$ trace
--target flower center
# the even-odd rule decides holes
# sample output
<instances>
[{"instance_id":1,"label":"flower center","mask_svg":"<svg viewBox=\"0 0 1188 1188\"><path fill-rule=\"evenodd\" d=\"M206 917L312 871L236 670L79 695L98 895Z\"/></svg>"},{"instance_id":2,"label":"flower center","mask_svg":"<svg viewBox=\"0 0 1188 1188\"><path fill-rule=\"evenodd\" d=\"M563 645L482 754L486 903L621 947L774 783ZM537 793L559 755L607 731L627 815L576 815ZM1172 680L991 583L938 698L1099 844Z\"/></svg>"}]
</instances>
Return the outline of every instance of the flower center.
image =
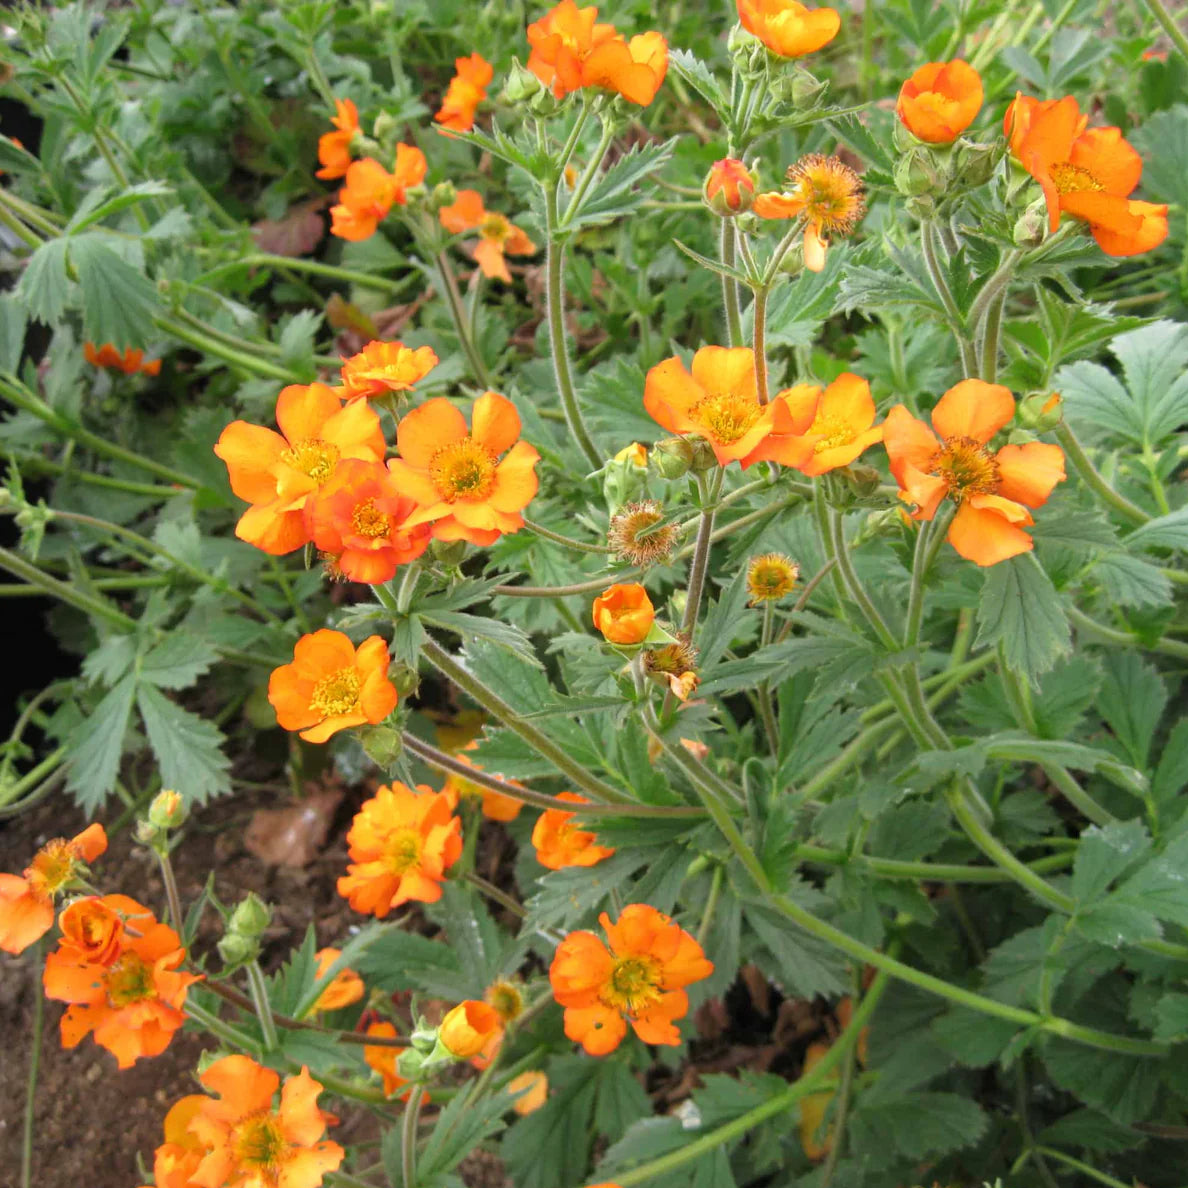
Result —
<instances>
[{"instance_id":1,"label":"flower center","mask_svg":"<svg viewBox=\"0 0 1188 1188\"><path fill-rule=\"evenodd\" d=\"M73 878L76 864L76 856L68 840L60 838L49 841L35 857L31 865L25 873L25 877L35 896L44 899L52 898Z\"/></svg>"},{"instance_id":2,"label":"flower center","mask_svg":"<svg viewBox=\"0 0 1188 1188\"><path fill-rule=\"evenodd\" d=\"M700 424L717 443L727 445L734 443L748 432L760 418L762 411L756 399L729 393L708 396L697 403L690 410L692 418Z\"/></svg>"},{"instance_id":3,"label":"flower center","mask_svg":"<svg viewBox=\"0 0 1188 1188\"><path fill-rule=\"evenodd\" d=\"M423 840L421 834L413 829L407 828L395 831L387 842L386 852L389 869L396 875L402 875L417 867L421 860Z\"/></svg>"},{"instance_id":4,"label":"flower center","mask_svg":"<svg viewBox=\"0 0 1188 1188\"><path fill-rule=\"evenodd\" d=\"M950 498L958 504L971 495L996 492L1000 479L999 468L996 460L982 444L969 437L948 439L929 461L929 472L945 480Z\"/></svg>"},{"instance_id":5,"label":"flower center","mask_svg":"<svg viewBox=\"0 0 1188 1188\"><path fill-rule=\"evenodd\" d=\"M389 516L377 507L374 500L369 498L356 505L352 514L352 523L356 534L373 540L388 536L390 532L391 524Z\"/></svg>"},{"instance_id":6,"label":"flower center","mask_svg":"<svg viewBox=\"0 0 1188 1188\"><path fill-rule=\"evenodd\" d=\"M133 951L123 953L108 970L104 978L104 985L109 1006L116 1010L134 1003L155 997L156 990L152 967Z\"/></svg>"},{"instance_id":7,"label":"flower center","mask_svg":"<svg viewBox=\"0 0 1188 1188\"><path fill-rule=\"evenodd\" d=\"M289 1148L289 1144L282 1131L278 1118L271 1112L266 1112L244 1120L235 1130L232 1143L235 1158L240 1167L271 1173L277 1170ZM265 1182L270 1183L276 1182L271 1175Z\"/></svg>"},{"instance_id":8,"label":"flower center","mask_svg":"<svg viewBox=\"0 0 1188 1188\"><path fill-rule=\"evenodd\" d=\"M480 237L501 244L507 238L510 228L508 219L504 215L496 213L488 213L479 228Z\"/></svg>"},{"instance_id":9,"label":"flower center","mask_svg":"<svg viewBox=\"0 0 1188 1188\"><path fill-rule=\"evenodd\" d=\"M1104 185L1089 169L1066 162L1053 165L1049 171L1058 192L1062 194L1088 191L1099 192L1104 190Z\"/></svg>"},{"instance_id":10,"label":"flower center","mask_svg":"<svg viewBox=\"0 0 1188 1188\"><path fill-rule=\"evenodd\" d=\"M792 182L791 195L804 205L807 220L818 227L823 234L847 234L862 215L865 205L862 193L862 182L858 174L836 157L826 157L819 154L809 154L788 169L788 180Z\"/></svg>"},{"instance_id":11,"label":"flower center","mask_svg":"<svg viewBox=\"0 0 1188 1188\"><path fill-rule=\"evenodd\" d=\"M340 457L340 449L335 445L320 439L303 439L281 454L281 460L311 478L320 485L330 477Z\"/></svg>"},{"instance_id":12,"label":"flower center","mask_svg":"<svg viewBox=\"0 0 1188 1188\"><path fill-rule=\"evenodd\" d=\"M809 431L811 435L823 435L813 448L815 456L827 450L850 444L854 441L855 433L852 425L841 417L825 415L816 418Z\"/></svg>"},{"instance_id":13,"label":"flower center","mask_svg":"<svg viewBox=\"0 0 1188 1188\"><path fill-rule=\"evenodd\" d=\"M318 710L326 717L342 716L358 709L361 684L361 676L353 666L339 670L315 684L310 700L311 707Z\"/></svg>"},{"instance_id":14,"label":"flower center","mask_svg":"<svg viewBox=\"0 0 1188 1188\"><path fill-rule=\"evenodd\" d=\"M602 998L606 1004L631 1014L637 1014L655 1004L661 997L661 970L653 958L643 956L616 959L609 979L602 992Z\"/></svg>"},{"instance_id":15,"label":"flower center","mask_svg":"<svg viewBox=\"0 0 1188 1188\"><path fill-rule=\"evenodd\" d=\"M458 499L481 501L490 493L495 481L496 460L490 451L469 437L442 447L434 454L429 467L431 479L444 500L451 503Z\"/></svg>"},{"instance_id":16,"label":"flower center","mask_svg":"<svg viewBox=\"0 0 1188 1188\"><path fill-rule=\"evenodd\" d=\"M486 997L490 1004L505 1024L515 1020L523 1012L523 997L515 985L508 982L501 981L493 984L489 989Z\"/></svg>"}]
</instances>

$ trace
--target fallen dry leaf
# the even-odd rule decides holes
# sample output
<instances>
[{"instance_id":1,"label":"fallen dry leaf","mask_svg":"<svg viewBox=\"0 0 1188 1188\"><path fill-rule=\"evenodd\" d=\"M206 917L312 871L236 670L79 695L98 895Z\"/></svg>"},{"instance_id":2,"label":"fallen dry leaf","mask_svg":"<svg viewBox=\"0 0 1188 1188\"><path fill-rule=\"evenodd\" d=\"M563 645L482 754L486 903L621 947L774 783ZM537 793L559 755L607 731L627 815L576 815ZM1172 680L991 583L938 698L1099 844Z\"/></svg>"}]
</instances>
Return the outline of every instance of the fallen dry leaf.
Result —
<instances>
[{"instance_id":1,"label":"fallen dry leaf","mask_svg":"<svg viewBox=\"0 0 1188 1188\"><path fill-rule=\"evenodd\" d=\"M325 843L334 813L343 797L342 790L324 790L313 794L298 804L283 809L262 809L255 812L245 834L244 843L248 851L269 865L304 867L316 857Z\"/></svg>"}]
</instances>

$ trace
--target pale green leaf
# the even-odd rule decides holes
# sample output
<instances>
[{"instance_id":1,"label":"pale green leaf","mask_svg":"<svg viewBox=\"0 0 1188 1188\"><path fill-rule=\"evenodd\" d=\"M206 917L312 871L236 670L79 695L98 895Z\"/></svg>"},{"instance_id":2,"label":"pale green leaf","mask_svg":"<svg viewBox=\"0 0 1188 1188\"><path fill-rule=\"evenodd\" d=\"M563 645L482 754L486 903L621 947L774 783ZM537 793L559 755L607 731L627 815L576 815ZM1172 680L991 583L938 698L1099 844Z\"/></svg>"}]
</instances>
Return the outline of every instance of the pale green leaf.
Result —
<instances>
[{"instance_id":1,"label":"pale green leaf","mask_svg":"<svg viewBox=\"0 0 1188 1188\"><path fill-rule=\"evenodd\" d=\"M177 705L153 685L142 683L137 687L137 701L150 745L158 762L163 786L177 790L189 804L202 803L213 797L230 791L229 760L220 748L225 738L214 724Z\"/></svg>"},{"instance_id":2,"label":"pale green leaf","mask_svg":"<svg viewBox=\"0 0 1188 1188\"><path fill-rule=\"evenodd\" d=\"M1025 554L996 564L986 571L978 612L979 631L975 646L1002 646L1008 667L1034 683L1041 674L1052 668L1058 658L1070 650L1071 634L1059 597L1047 575L1031 555Z\"/></svg>"}]
</instances>

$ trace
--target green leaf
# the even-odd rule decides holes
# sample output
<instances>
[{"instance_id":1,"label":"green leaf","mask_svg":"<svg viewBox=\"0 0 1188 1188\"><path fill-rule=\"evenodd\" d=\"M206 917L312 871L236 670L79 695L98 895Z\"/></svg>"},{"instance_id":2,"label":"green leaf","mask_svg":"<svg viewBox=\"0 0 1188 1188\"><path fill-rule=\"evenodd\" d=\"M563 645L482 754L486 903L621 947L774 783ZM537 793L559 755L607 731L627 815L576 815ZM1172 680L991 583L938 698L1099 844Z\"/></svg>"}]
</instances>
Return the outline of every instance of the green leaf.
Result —
<instances>
[{"instance_id":1,"label":"green leaf","mask_svg":"<svg viewBox=\"0 0 1188 1188\"><path fill-rule=\"evenodd\" d=\"M67 786L83 809L91 813L100 806L113 787L118 773L128 721L136 691L136 680L131 676L126 676L107 693L91 715L78 724L64 740L69 756Z\"/></svg>"},{"instance_id":2,"label":"green leaf","mask_svg":"<svg viewBox=\"0 0 1188 1188\"><path fill-rule=\"evenodd\" d=\"M606 170L588 192L575 213L564 221L564 229L568 230L573 228L610 222L636 209L648 196L637 189L639 183L660 169L669 161L678 139L674 138L660 144L644 143L619 158Z\"/></svg>"},{"instance_id":3,"label":"green leaf","mask_svg":"<svg viewBox=\"0 0 1188 1188\"><path fill-rule=\"evenodd\" d=\"M106 236L94 231L70 239L71 259L77 270L82 293L84 331L87 338L97 344L112 343L119 349L146 347L153 330L152 318L158 309L157 291L149 280L107 245Z\"/></svg>"},{"instance_id":4,"label":"green leaf","mask_svg":"<svg viewBox=\"0 0 1188 1188\"><path fill-rule=\"evenodd\" d=\"M1152 796L1157 803L1164 804L1172 800L1188 783L1188 718L1179 720L1173 728L1161 752L1159 762L1152 781Z\"/></svg>"},{"instance_id":5,"label":"green leaf","mask_svg":"<svg viewBox=\"0 0 1188 1188\"><path fill-rule=\"evenodd\" d=\"M65 229L65 234L74 235L112 215L149 198L172 194L172 188L163 182L146 181L122 188L113 193L109 190L101 189L92 190L75 211Z\"/></svg>"},{"instance_id":6,"label":"green leaf","mask_svg":"<svg viewBox=\"0 0 1188 1188\"><path fill-rule=\"evenodd\" d=\"M996 564L987 570L978 609L979 631L975 646L1002 645L1008 666L1034 684L1039 676L1051 668L1059 657L1071 649L1071 634L1060 600L1050 580L1033 556L1026 554Z\"/></svg>"},{"instance_id":7,"label":"green leaf","mask_svg":"<svg viewBox=\"0 0 1188 1188\"><path fill-rule=\"evenodd\" d=\"M501 1157L517 1188L555 1188L560 1184L584 1183L593 1136L592 1129L600 1074L599 1063L581 1056L563 1056L549 1062L550 1095L542 1107L518 1121L509 1129L501 1145Z\"/></svg>"},{"instance_id":8,"label":"green leaf","mask_svg":"<svg viewBox=\"0 0 1188 1188\"><path fill-rule=\"evenodd\" d=\"M1101 584L1104 592L1111 601L1123 606L1140 607L1168 606L1173 600L1172 583L1156 564L1121 552L1110 552L1101 557L1093 567L1092 574Z\"/></svg>"},{"instance_id":9,"label":"green leaf","mask_svg":"<svg viewBox=\"0 0 1188 1188\"><path fill-rule=\"evenodd\" d=\"M15 292L0 293L0 372L16 374L19 365L25 338L27 323L27 309Z\"/></svg>"},{"instance_id":10,"label":"green leaf","mask_svg":"<svg viewBox=\"0 0 1188 1188\"><path fill-rule=\"evenodd\" d=\"M296 374L308 380L314 379L317 373L314 357L316 336L323 320L323 313L313 310L302 310L285 320L278 341L282 363L292 368Z\"/></svg>"},{"instance_id":11,"label":"green leaf","mask_svg":"<svg viewBox=\"0 0 1188 1188\"><path fill-rule=\"evenodd\" d=\"M1133 651L1115 651L1108 654L1105 660L1105 679L1098 696L1097 708L1136 766L1145 769L1152 740L1168 699L1168 693L1163 681L1154 668Z\"/></svg>"},{"instance_id":12,"label":"green leaf","mask_svg":"<svg viewBox=\"0 0 1188 1188\"><path fill-rule=\"evenodd\" d=\"M474 1082L463 1087L437 1118L417 1164L417 1188L433 1188L446 1183L445 1177L480 1143L505 1128L502 1116L511 1107L507 1094L500 1092L484 1098L477 1095Z\"/></svg>"},{"instance_id":13,"label":"green leaf","mask_svg":"<svg viewBox=\"0 0 1188 1188\"><path fill-rule=\"evenodd\" d=\"M308 1015L325 989L342 970L357 967L363 956L372 945L394 930L394 926L386 925L377 921L371 921L351 936L342 947L339 955L319 977L312 970L308 979L299 986L300 992L289 1013L300 1019Z\"/></svg>"},{"instance_id":14,"label":"green leaf","mask_svg":"<svg viewBox=\"0 0 1188 1188\"><path fill-rule=\"evenodd\" d=\"M1115 897L1121 902L1131 904L1164 920L1188 926L1188 882L1184 873L1188 868L1188 836L1181 836L1168 846L1163 854L1147 862L1118 889Z\"/></svg>"},{"instance_id":15,"label":"green leaf","mask_svg":"<svg viewBox=\"0 0 1188 1188\"><path fill-rule=\"evenodd\" d=\"M1120 1125L1104 1115L1090 1109L1080 1109L1062 1118L1042 1131L1037 1137L1039 1143L1048 1146L1082 1148L1099 1152L1118 1152L1131 1149L1146 1141L1146 1137L1139 1132Z\"/></svg>"},{"instance_id":16,"label":"green leaf","mask_svg":"<svg viewBox=\"0 0 1188 1188\"><path fill-rule=\"evenodd\" d=\"M598 1062L599 1072L594 1122L595 1130L611 1142L617 1141L638 1118L646 1116L652 1112L651 1100L625 1060L610 1058Z\"/></svg>"},{"instance_id":17,"label":"green leaf","mask_svg":"<svg viewBox=\"0 0 1188 1188\"><path fill-rule=\"evenodd\" d=\"M307 927L301 946L292 950L289 959L269 981L269 999L274 1009L281 1014L294 1016L303 996L315 980L316 963L315 954L318 949L315 929L312 924Z\"/></svg>"},{"instance_id":18,"label":"green leaf","mask_svg":"<svg viewBox=\"0 0 1188 1188\"><path fill-rule=\"evenodd\" d=\"M1137 545L1142 548L1156 547L1188 551L1188 507L1183 507L1169 514L1151 520L1139 527L1126 538L1124 543L1129 547Z\"/></svg>"},{"instance_id":19,"label":"green leaf","mask_svg":"<svg viewBox=\"0 0 1188 1188\"><path fill-rule=\"evenodd\" d=\"M524 934L543 928L554 927L568 928L581 921L588 921L613 889L620 887L639 869L650 861L651 856L646 850L622 851L590 868L569 868L549 872L539 880L537 891L525 903L528 913L523 926Z\"/></svg>"},{"instance_id":20,"label":"green leaf","mask_svg":"<svg viewBox=\"0 0 1188 1188\"><path fill-rule=\"evenodd\" d=\"M1018 1024L959 1007L954 1007L934 1020L930 1028L931 1036L965 1067L984 1067L996 1061L1019 1030Z\"/></svg>"},{"instance_id":21,"label":"green leaf","mask_svg":"<svg viewBox=\"0 0 1188 1188\"><path fill-rule=\"evenodd\" d=\"M1158 1040L1181 1041L1188 1039L1188 994L1172 991L1162 995L1156 1007L1157 1025L1153 1037Z\"/></svg>"},{"instance_id":22,"label":"green leaf","mask_svg":"<svg viewBox=\"0 0 1188 1188\"><path fill-rule=\"evenodd\" d=\"M1116 1123L1126 1124L1149 1119L1159 1091L1162 1061L1112 1052L1107 1059L1097 1050L1055 1037L1045 1042L1043 1060L1053 1081L1088 1105L1103 1112Z\"/></svg>"},{"instance_id":23,"label":"green leaf","mask_svg":"<svg viewBox=\"0 0 1188 1188\"><path fill-rule=\"evenodd\" d=\"M53 326L61 319L70 295L71 286L66 274L67 239L59 238L44 242L28 260L16 288L17 297L24 302L30 317L46 325Z\"/></svg>"},{"instance_id":24,"label":"green leaf","mask_svg":"<svg viewBox=\"0 0 1188 1188\"><path fill-rule=\"evenodd\" d=\"M1151 841L1146 829L1139 820L1125 822L1114 822L1104 827L1091 826L1082 833L1075 857L1070 891L1080 905L1088 905L1103 896L1109 886L1149 853Z\"/></svg>"},{"instance_id":25,"label":"green leaf","mask_svg":"<svg viewBox=\"0 0 1188 1188\"><path fill-rule=\"evenodd\" d=\"M503 967L505 946L502 935L476 890L452 880L444 883L442 899L433 911L434 917L445 923L449 947L458 958L461 973L466 983L465 997L481 998L486 988L499 977Z\"/></svg>"},{"instance_id":26,"label":"green leaf","mask_svg":"<svg viewBox=\"0 0 1188 1188\"><path fill-rule=\"evenodd\" d=\"M205 641L189 632L175 630L170 632L162 642L150 650L140 662L139 670L142 680L162 688L173 690L188 688L218 660L218 652Z\"/></svg>"},{"instance_id":27,"label":"green leaf","mask_svg":"<svg viewBox=\"0 0 1188 1188\"><path fill-rule=\"evenodd\" d=\"M190 712L170 700L154 686L143 682L137 686L136 697L150 745L158 762L163 786L178 790L189 804L203 803L210 798L230 791L229 760L220 748L225 738L214 724Z\"/></svg>"},{"instance_id":28,"label":"green leaf","mask_svg":"<svg viewBox=\"0 0 1188 1188\"><path fill-rule=\"evenodd\" d=\"M135 635L110 635L83 659L82 668L83 674L91 685L100 683L110 688L128 671L136 658L138 641Z\"/></svg>"},{"instance_id":29,"label":"green leaf","mask_svg":"<svg viewBox=\"0 0 1188 1188\"><path fill-rule=\"evenodd\" d=\"M1138 414L1125 388L1113 374L1100 365L1087 362L1078 362L1062 367L1057 373L1053 383L1061 392L1065 406L1065 415L1074 423L1088 423L1107 429L1136 442L1142 439L1142 426Z\"/></svg>"},{"instance_id":30,"label":"green leaf","mask_svg":"<svg viewBox=\"0 0 1188 1188\"><path fill-rule=\"evenodd\" d=\"M733 279L739 283L746 285L748 281L747 275L735 268L726 265L719 260L708 257L694 250L679 240L674 238L672 242L675 247L700 266L718 275Z\"/></svg>"},{"instance_id":31,"label":"green leaf","mask_svg":"<svg viewBox=\"0 0 1188 1188\"><path fill-rule=\"evenodd\" d=\"M719 116L724 117L729 105L729 101L716 77L707 65L688 51L679 49L669 49L668 60L670 69L701 95Z\"/></svg>"},{"instance_id":32,"label":"green leaf","mask_svg":"<svg viewBox=\"0 0 1188 1188\"><path fill-rule=\"evenodd\" d=\"M500 620L447 610L436 610L431 613L421 612L420 617L425 623L445 629L456 634L469 644L474 639L485 640L511 652L519 660L536 668L544 669L535 654L531 641L518 627Z\"/></svg>"},{"instance_id":33,"label":"green leaf","mask_svg":"<svg viewBox=\"0 0 1188 1188\"><path fill-rule=\"evenodd\" d=\"M818 995L835 996L846 990L845 960L833 950L773 910L751 902L744 902L743 907L744 918L771 956L770 960L759 954L755 958L761 968L789 994L810 999Z\"/></svg>"},{"instance_id":34,"label":"green leaf","mask_svg":"<svg viewBox=\"0 0 1188 1188\"><path fill-rule=\"evenodd\" d=\"M4 173L33 173L40 172L42 167L40 161L26 150L15 143L13 139L6 136L0 135L0 170Z\"/></svg>"},{"instance_id":35,"label":"green leaf","mask_svg":"<svg viewBox=\"0 0 1188 1188\"><path fill-rule=\"evenodd\" d=\"M858 1098L851 1120L851 1140L859 1151L897 1151L913 1160L970 1146L981 1138L988 1124L987 1117L973 1101L955 1094L938 1092L915 1092L898 1099L873 1102Z\"/></svg>"},{"instance_id":36,"label":"green leaf","mask_svg":"<svg viewBox=\"0 0 1188 1188\"><path fill-rule=\"evenodd\" d=\"M1188 361L1188 326L1163 320L1119 336L1112 342L1111 349L1122 366L1130 393L1135 401L1147 442L1156 444L1178 429L1188 417L1188 374L1184 374Z\"/></svg>"}]
</instances>

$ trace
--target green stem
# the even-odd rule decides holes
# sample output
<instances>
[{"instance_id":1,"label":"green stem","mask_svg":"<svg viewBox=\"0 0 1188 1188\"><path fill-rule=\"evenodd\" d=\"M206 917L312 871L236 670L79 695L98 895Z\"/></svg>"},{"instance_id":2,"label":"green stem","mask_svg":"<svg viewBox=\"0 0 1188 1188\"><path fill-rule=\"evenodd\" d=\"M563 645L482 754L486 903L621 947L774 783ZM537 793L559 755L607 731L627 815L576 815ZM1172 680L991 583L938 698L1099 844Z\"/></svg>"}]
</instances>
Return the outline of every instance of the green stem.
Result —
<instances>
[{"instance_id":1,"label":"green stem","mask_svg":"<svg viewBox=\"0 0 1188 1188\"><path fill-rule=\"evenodd\" d=\"M185 919L182 909L180 897L175 875L169 854L164 845L154 846L161 872L173 928L184 942L182 935Z\"/></svg>"},{"instance_id":2,"label":"green stem","mask_svg":"<svg viewBox=\"0 0 1188 1188\"><path fill-rule=\"evenodd\" d=\"M491 376L479 352L477 344L471 337L465 309L454 272L446 251L438 253L436 260L443 282L444 294L457 336L470 365L471 372L476 382L485 389L491 389Z\"/></svg>"},{"instance_id":3,"label":"green stem","mask_svg":"<svg viewBox=\"0 0 1188 1188\"><path fill-rule=\"evenodd\" d=\"M712 874L710 891L706 901L701 920L696 937L698 944L704 948L718 903L724 879L724 867L716 863Z\"/></svg>"},{"instance_id":4,"label":"green stem","mask_svg":"<svg viewBox=\"0 0 1188 1188\"><path fill-rule=\"evenodd\" d=\"M90 485L134 495L158 499L168 499L182 493L177 487L135 482L93 473L63 464L37 454L13 451L22 472L46 472L57 475L64 475L71 479Z\"/></svg>"},{"instance_id":5,"label":"green stem","mask_svg":"<svg viewBox=\"0 0 1188 1188\"><path fill-rule=\"evenodd\" d=\"M887 651L893 652L898 650L898 643L881 615L867 594L853 566L845 536L844 521L840 512L831 508L827 511L829 535L826 547L837 562L836 572L840 574L850 597L857 605ZM823 488L818 485L818 497L823 503L824 497Z\"/></svg>"},{"instance_id":6,"label":"green stem","mask_svg":"<svg viewBox=\"0 0 1188 1188\"><path fill-rule=\"evenodd\" d=\"M688 574L686 603L682 624L683 630L691 635L695 630L703 594L710 556L715 514L710 505L702 513L693 557ZM712 502L702 486L703 506Z\"/></svg>"},{"instance_id":7,"label":"green stem","mask_svg":"<svg viewBox=\"0 0 1188 1188\"><path fill-rule=\"evenodd\" d=\"M251 998L262 1029L264 1046L266 1053L275 1050L280 1042L264 977L257 959L253 959L245 965Z\"/></svg>"},{"instance_id":8,"label":"green stem","mask_svg":"<svg viewBox=\"0 0 1188 1188\"><path fill-rule=\"evenodd\" d=\"M1068 424L1064 422L1059 425L1055 431L1057 438L1082 480L1101 498L1125 518L1138 525L1144 524L1150 519L1149 515L1112 488L1096 469Z\"/></svg>"},{"instance_id":9,"label":"green stem","mask_svg":"<svg viewBox=\"0 0 1188 1188\"><path fill-rule=\"evenodd\" d=\"M537 535L576 551L606 555L614 553L612 549L607 546L578 541L546 528L524 517L524 526Z\"/></svg>"},{"instance_id":10,"label":"green stem","mask_svg":"<svg viewBox=\"0 0 1188 1188\"><path fill-rule=\"evenodd\" d=\"M761 407L769 403L768 379L766 353L766 314L769 291L766 285L757 285L754 290L754 298L752 310L753 318L753 350L757 397Z\"/></svg>"},{"instance_id":11,"label":"green stem","mask_svg":"<svg viewBox=\"0 0 1188 1188\"><path fill-rule=\"evenodd\" d=\"M829 1188L834 1176L844 1143L845 1133L848 1120L856 1063L856 1050L852 1048L843 1058L841 1079L835 1097L835 1112L829 1140L829 1149L820 1180L820 1188ZM860 998L859 991L855 989L855 1002ZM855 977L855 982L860 986L861 977Z\"/></svg>"},{"instance_id":12,"label":"green stem","mask_svg":"<svg viewBox=\"0 0 1188 1188\"><path fill-rule=\"evenodd\" d=\"M743 344L743 337L738 284L734 277L723 274L721 278L726 328L729 346L737 348ZM733 219L723 217L721 221L720 244L720 256L723 264L732 270L736 265L735 230Z\"/></svg>"},{"instance_id":13,"label":"green stem","mask_svg":"<svg viewBox=\"0 0 1188 1188\"><path fill-rule=\"evenodd\" d=\"M934 221L925 218L920 225L923 258L934 288L945 312L959 349L966 378L975 375L976 363L973 348L966 335L964 319L954 299L939 263L936 248L936 231Z\"/></svg>"},{"instance_id":14,"label":"green stem","mask_svg":"<svg viewBox=\"0 0 1188 1188\"><path fill-rule=\"evenodd\" d=\"M5 548L0 548L0 567L39 588L44 592L88 614L101 619L125 632L135 631L137 622L106 601L84 594L73 585L62 582Z\"/></svg>"},{"instance_id":15,"label":"green stem","mask_svg":"<svg viewBox=\"0 0 1188 1188\"><path fill-rule=\"evenodd\" d=\"M377 275L343 268L314 260L287 257L265 253L254 253L217 266L202 274L195 283L205 284L231 271L245 267L268 267L285 268L335 280L397 297L409 286L409 278L416 275L412 270L401 280L394 280Z\"/></svg>"},{"instance_id":16,"label":"green stem","mask_svg":"<svg viewBox=\"0 0 1188 1188\"><path fill-rule=\"evenodd\" d=\"M402 1126L401 1169L403 1188L416 1188L416 1161L417 1125L425 1093L423 1086L416 1085L412 1090L405 1109Z\"/></svg>"},{"instance_id":17,"label":"green stem","mask_svg":"<svg viewBox=\"0 0 1188 1188\"><path fill-rule=\"evenodd\" d=\"M445 677L551 762L581 790L597 802L613 804L631 804L630 798L615 788L594 776L575 760L560 746L529 722L491 689L466 670L432 639L426 639L422 646L422 656Z\"/></svg>"},{"instance_id":18,"label":"green stem","mask_svg":"<svg viewBox=\"0 0 1188 1188\"><path fill-rule=\"evenodd\" d=\"M986 884L1013 881L1013 875L994 866L983 867L952 864L914 862L884 858L862 854L853 855L845 851L828 849L808 844L798 844L795 849L796 858L807 863L839 867L854 865L880 877L889 879L944 883ZM1030 865L1036 873L1064 870L1072 863L1073 853L1053 854Z\"/></svg>"},{"instance_id":19,"label":"green stem","mask_svg":"<svg viewBox=\"0 0 1188 1188\"><path fill-rule=\"evenodd\" d=\"M1043 1146L1038 1146L1034 1148L1036 1154L1050 1158L1071 1168L1110 1188L1129 1188L1129 1186L1118 1180L1069 1155L1055 1149ZM1187 58L1188 50L1184 50Z\"/></svg>"},{"instance_id":20,"label":"green stem","mask_svg":"<svg viewBox=\"0 0 1188 1188\"><path fill-rule=\"evenodd\" d=\"M184 1007L186 1014L211 1034L225 1043L245 1051L254 1057L261 1057L263 1052L259 1043L254 1037L229 1024L188 998Z\"/></svg>"},{"instance_id":21,"label":"green stem","mask_svg":"<svg viewBox=\"0 0 1188 1188\"><path fill-rule=\"evenodd\" d=\"M179 320L163 315L154 317L154 324L162 331L202 352L223 360L247 372L288 384L300 378L289 369L259 356L235 349L207 335L198 333Z\"/></svg>"},{"instance_id":22,"label":"green stem","mask_svg":"<svg viewBox=\"0 0 1188 1188\"><path fill-rule=\"evenodd\" d=\"M463 876L465 880L487 897L504 908L519 919L526 919L527 913L523 906L492 883L468 869Z\"/></svg>"},{"instance_id":23,"label":"green stem","mask_svg":"<svg viewBox=\"0 0 1188 1188\"><path fill-rule=\"evenodd\" d=\"M1188 660L1188 644L1162 636L1153 644L1148 643L1134 633L1116 630L1095 621L1071 604L1066 610L1070 622L1076 627L1103 642L1139 648Z\"/></svg>"},{"instance_id":24,"label":"green stem","mask_svg":"<svg viewBox=\"0 0 1188 1188\"><path fill-rule=\"evenodd\" d=\"M556 184L545 188L547 245L546 272L546 299L550 344L555 377L569 431L592 469L601 468L602 459L587 430L582 416L572 374L564 316L564 293L563 282L564 246L558 236L558 207Z\"/></svg>"},{"instance_id":25,"label":"green stem","mask_svg":"<svg viewBox=\"0 0 1188 1188\"><path fill-rule=\"evenodd\" d=\"M599 142L576 185L567 205L566 209L558 225L560 229L566 228L580 209L582 203L601 166L604 157L614 137L614 125L608 121L603 127Z\"/></svg>"},{"instance_id":26,"label":"green stem","mask_svg":"<svg viewBox=\"0 0 1188 1188\"><path fill-rule=\"evenodd\" d=\"M1165 6L1161 0L1145 0L1147 7L1184 58L1188 63L1188 39L1175 22Z\"/></svg>"},{"instance_id":27,"label":"green stem","mask_svg":"<svg viewBox=\"0 0 1188 1188\"><path fill-rule=\"evenodd\" d=\"M1000 330L1006 299L1005 291L988 307L981 342L981 379L988 383L995 383L997 378Z\"/></svg>"},{"instance_id":28,"label":"green stem","mask_svg":"<svg viewBox=\"0 0 1188 1188\"><path fill-rule=\"evenodd\" d=\"M40 1066L44 1021L44 1007L45 995L42 983L43 955L43 941L38 940L31 955L30 967L33 973L33 1013L31 1042L25 1101L22 1136L21 1188L31 1188L34 1145L33 1141L36 1110L36 1091Z\"/></svg>"}]
</instances>

